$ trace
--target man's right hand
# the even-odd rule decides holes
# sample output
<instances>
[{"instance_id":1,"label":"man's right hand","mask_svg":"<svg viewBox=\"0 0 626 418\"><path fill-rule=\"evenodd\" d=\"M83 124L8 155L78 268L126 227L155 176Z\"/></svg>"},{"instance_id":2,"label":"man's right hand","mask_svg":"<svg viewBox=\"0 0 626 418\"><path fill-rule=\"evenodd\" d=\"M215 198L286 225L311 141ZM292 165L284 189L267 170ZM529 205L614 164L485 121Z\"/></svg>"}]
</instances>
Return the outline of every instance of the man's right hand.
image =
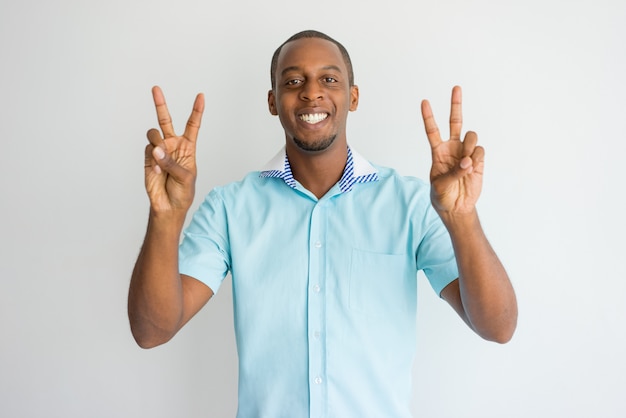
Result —
<instances>
[{"instance_id":1,"label":"man's right hand","mask_svg":"<svg viewBox=\"0 0 626 418\"><path fill-rule=\"evenodd\" d=\"M179 137L175 134L163 94L159 87L153 87L152 92L161 131L152 128L147 135L150 143L145 149L145 185L150 200L151 212L145 239L133 271L129 288L128 303L128 313L132 334L141 347L148 348L163 344L174 336L181 328L213 295L212 290L201 282L179 273L178 247L185 218L194 198L196 171L196 142L204 106L204 98L202 94L197 95L183 135Z\"/></svg>"},{"instance_id":2,"label":"man's right hand","mask_svg":"<svg viewBox=\"0 0 626 418\"><path fill-rule=\"evenodd\" d=\"M151 210L154 215L164 214L185 216L193 201L195 190L195 181L197 172L196 163L196 143L204 106L204 94L198 94L196 98L184 132L182 136L176 135L163 93L159 87L155 86L152 90L153 97L159 124L161 131L154 129L150 129L147 134L150 144L145 147L145 186L150 200Z\"/></svg>"}]
</instances>

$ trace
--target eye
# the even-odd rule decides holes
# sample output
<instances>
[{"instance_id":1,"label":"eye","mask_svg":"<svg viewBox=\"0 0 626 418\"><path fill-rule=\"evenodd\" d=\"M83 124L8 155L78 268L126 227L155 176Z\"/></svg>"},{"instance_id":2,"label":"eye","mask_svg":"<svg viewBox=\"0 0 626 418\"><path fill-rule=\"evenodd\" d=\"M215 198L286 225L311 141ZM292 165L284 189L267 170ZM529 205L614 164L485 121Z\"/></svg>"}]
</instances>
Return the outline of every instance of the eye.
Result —
<instances>
[{"instance_id":1,"label":"eye","mask_svg":"<svg viewBox=\"0 0 626 418\"><path fill-rule=\"evenodd\" d=\"M336 83L339 81L333 77L327 76L328 77L324 77L323 80L326 83Z\"/></svg>"},{"instance_id":2,"label":"eye","mask_svg":"<svg viewBox=\"0 0 626 418\"><path fill-rule=\"evenodd\" d=\"M296 86L302 83L302 80L298 79L293 79L286 81L285 85L286 84L288 86Z\"/></svg>"}]
</instances>

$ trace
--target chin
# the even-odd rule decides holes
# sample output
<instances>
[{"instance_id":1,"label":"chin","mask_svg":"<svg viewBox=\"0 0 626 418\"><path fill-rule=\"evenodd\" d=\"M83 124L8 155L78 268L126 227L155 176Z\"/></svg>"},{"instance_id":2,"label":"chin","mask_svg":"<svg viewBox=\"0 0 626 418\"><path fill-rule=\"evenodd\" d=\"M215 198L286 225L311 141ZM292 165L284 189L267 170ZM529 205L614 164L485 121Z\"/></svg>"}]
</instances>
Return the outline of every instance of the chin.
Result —
<instances>
[{"instance_id":1,"label":"chin","mask_svg":"<svg viewBox=\"0 0 626 418\"><path fill-rule=\"evenodd\" d=\"M336 135L326 138L321 139L311 142L304 141L294 137L293 140L294 144L300 149L304 151L311 152L320 152L325 150L329 148L334 142L336 138Z\"/></svg>"}]
</instances>

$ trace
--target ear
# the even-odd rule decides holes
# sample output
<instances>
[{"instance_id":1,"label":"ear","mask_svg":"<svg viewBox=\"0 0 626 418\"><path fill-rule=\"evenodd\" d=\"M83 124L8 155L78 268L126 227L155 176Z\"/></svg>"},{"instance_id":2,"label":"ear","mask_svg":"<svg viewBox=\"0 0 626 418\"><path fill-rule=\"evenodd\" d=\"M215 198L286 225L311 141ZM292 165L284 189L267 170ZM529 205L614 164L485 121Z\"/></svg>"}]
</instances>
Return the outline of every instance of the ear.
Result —
<instances>
[{"instance_id":1,"label":"ear","mask_svg":"<svg viewBox=\"0 0 626 418\"><path fill-rule=\"evenodd\" d=\"M268 93L268 106L269 110L272 115L277 115L278 113L276 108L275 99L274 93L273 90L269 90Z\"/></svg>"},{"instance_id":2,"label":"ear","mask_svg":"<svg viewBox=\"0 0 626 418\"><path fill-rule=\"evenodd\" d=\"M352 111L356 111L358 107L359 97L359 91L358 86L354 85L350 88L350 105L349 110Z\"/></svg>"}]
</instances>

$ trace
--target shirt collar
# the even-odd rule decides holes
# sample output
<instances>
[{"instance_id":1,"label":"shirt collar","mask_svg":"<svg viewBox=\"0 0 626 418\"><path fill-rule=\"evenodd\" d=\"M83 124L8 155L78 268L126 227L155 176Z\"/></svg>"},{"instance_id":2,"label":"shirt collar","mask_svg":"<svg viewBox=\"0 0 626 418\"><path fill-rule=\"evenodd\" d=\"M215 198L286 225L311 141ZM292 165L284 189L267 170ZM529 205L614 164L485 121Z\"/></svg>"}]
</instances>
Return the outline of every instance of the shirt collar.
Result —
<instances>
[{"instance_id":1,"label":"shirt collar","mask_svg":"<svg viewBox=\"0 0 626 418\"><path fill-rule=\"evenodd\" d=\"M348 154L345 169L339 181L339 186L342 193L349 192L354 186L354 184L371 182L379 180L378 174L378 170L373 166L363 157L355 151L348 147ZM266 164L259 177L266 177L279 178L292 188L296 189L296 181L293 177L290 164L287 156L285 146Z\"/></svg>"}]
</instances>

